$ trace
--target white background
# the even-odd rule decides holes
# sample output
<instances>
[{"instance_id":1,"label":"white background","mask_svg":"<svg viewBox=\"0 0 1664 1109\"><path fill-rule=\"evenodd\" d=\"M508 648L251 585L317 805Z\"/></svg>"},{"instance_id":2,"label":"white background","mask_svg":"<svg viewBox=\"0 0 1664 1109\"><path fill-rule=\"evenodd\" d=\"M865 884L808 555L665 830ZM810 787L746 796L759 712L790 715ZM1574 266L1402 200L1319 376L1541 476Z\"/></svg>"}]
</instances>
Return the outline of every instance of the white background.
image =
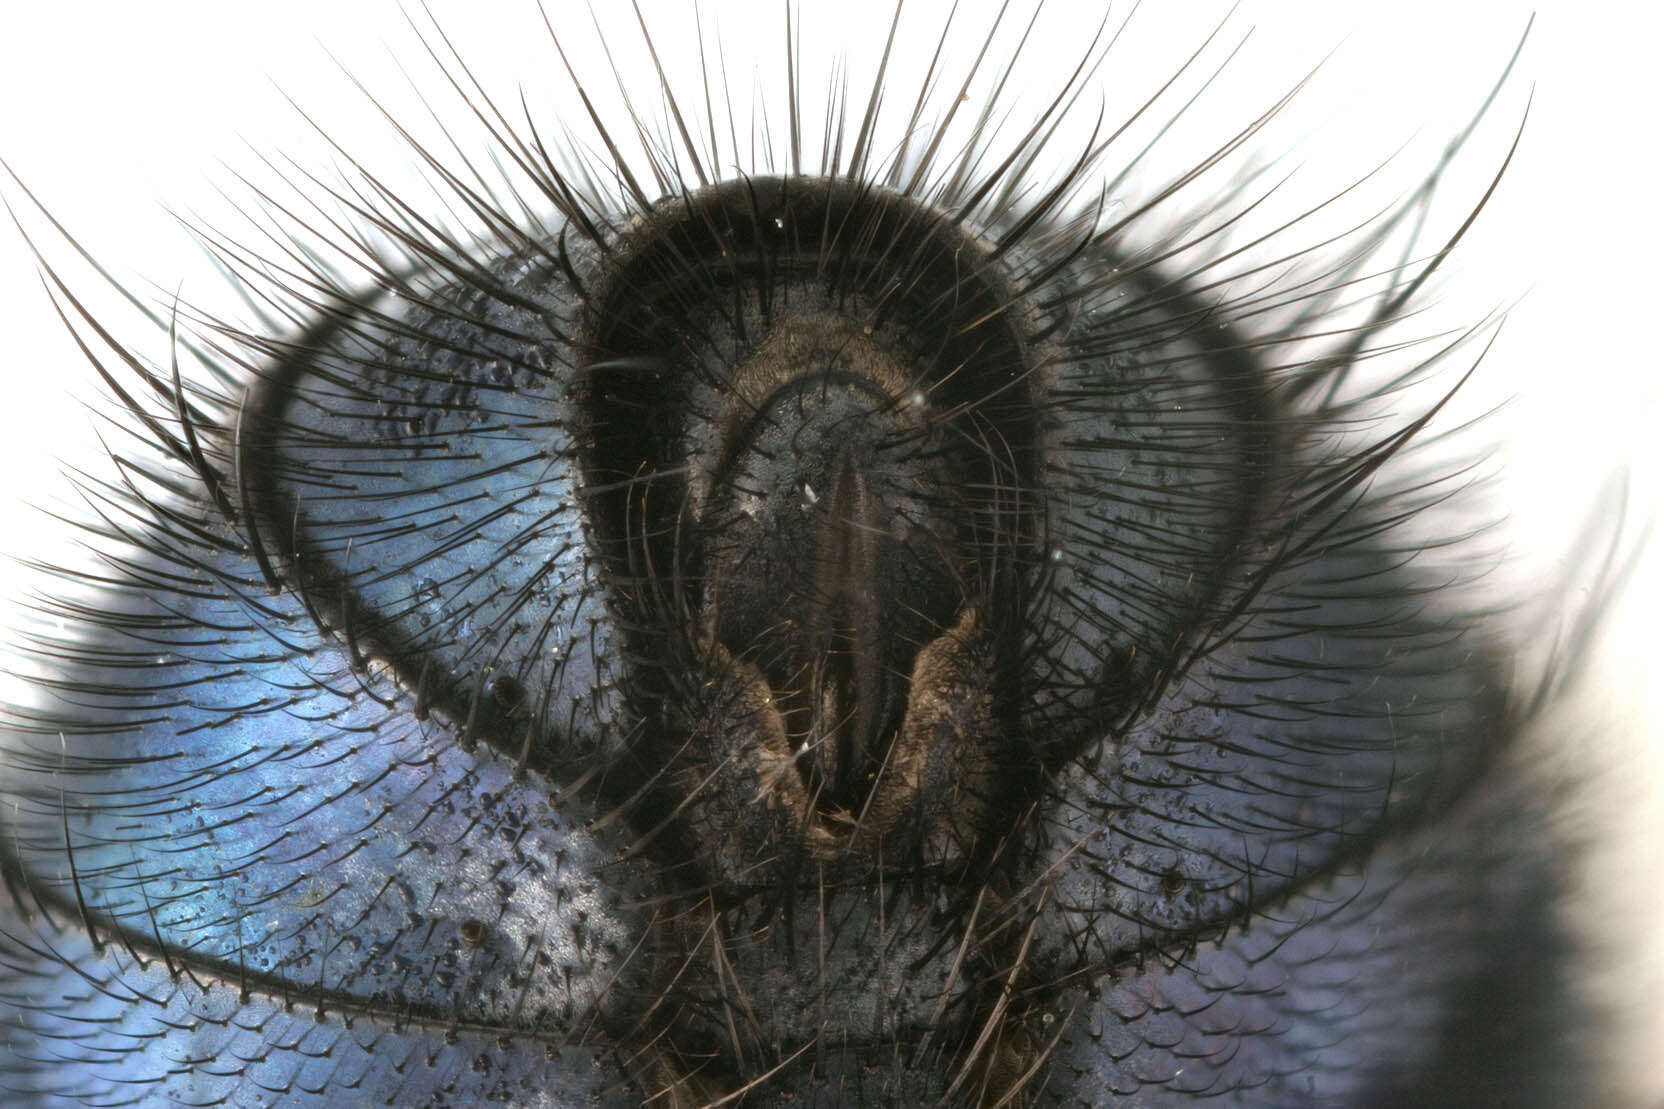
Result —
<instances>
[{"instance_id":1,"label":"white background","mask_svg":"<svg viewBox=\"0 0 1664 1109\"><path fill-rule=\"evenodd\" d=\"M1659 330L1661 192L1655 159L1660 111L1660 16L1648 5L1546 0L1520 65L1455 191L1471 198L1495 167L1535 85L1522 151L1456 267L1448 296L1472 319L1500 304L1517 302L1474 388L1490 401L1513 400L1491 426L1505 442L1506 491L1526 564L1544 572L1597 555L1577 535L1584 508L1611 473L1628 469L1632 520L1658 512L1664 411ZM275 90L280 85L354 154L391 144L330 56L407 114L417 113L399 62L437 102L448 102L395 3L298 0L271 6L156 0L143 4L11 5L0 33L0 155L100 261L133 287L181 288L185 299L214 304L217 280L165 207L221 221L236 183L217 159L248 167L250 151L291 153L308 168L327 164L331 151ZM1312 120L1339 119L1306 148L1355 171L1411 140L1437 143L1461 127L1500 71L1533 10L1526 3L1336 2L1245 3L1226 25L1230 37L1255 28L1235 74L1257 110L1334 49L1308 100ZM0 551L50 559L66 529L13 501L62 498L61 467L96 455L91 408L108 407L50 309L21 236L0 225ZM557 86L559 63L530 2L444 2L431 5L469 64L494 91ZM1657 735L1660 600L1657 545L1617 616L1601 657L1601 700L1637 735ZM1113 53L1103 79L1115 115L1141 67L1170 68L1218 22L1225 4L1147 3L1137 18L1139 46ZM889 19L888 4L810 2L808 57L840 48L871 55ZM756 18L749 5L713 3L732 71L777 66L783 34L776 4ZM1613 747L1614 808L1638 808L1657 796L1657 746ZM584 69L613 100L585 7L548 0L552 18ZM1611 861L1603 881L1636 891L1656 889L1657 847ZM656 81L633 67L628 86L646 112L656 109ZM1041 43L1071 64L1083 41L1056 31ZM912 4L907 22L928 27L946 5ZM1637 1048L1664 1043L1664 1028L1635 1025ZM160 336L128 331L157 360L167 354ZM680 32L658 43L666 55L692 54ZM1230 94L1197 112L1239 110L1245 101ZM920 62L916 46L898 55L897 74ZM644 3L650 22L684 5ZM62 243L42 240L54 265L70 256ZM26 207L21 189L0 180L0 195ZM1051 27L1080 19L1053 3ZM609 29L633 37L628 17L610 16ZM1643 821L1622 834L1656 838L1655 826ZM83 269L73 268L77 289L92 285ZM982 3L964 21L980 27ZM10 567L0 588L16 589Z\"/></svg>"}]
</instances>

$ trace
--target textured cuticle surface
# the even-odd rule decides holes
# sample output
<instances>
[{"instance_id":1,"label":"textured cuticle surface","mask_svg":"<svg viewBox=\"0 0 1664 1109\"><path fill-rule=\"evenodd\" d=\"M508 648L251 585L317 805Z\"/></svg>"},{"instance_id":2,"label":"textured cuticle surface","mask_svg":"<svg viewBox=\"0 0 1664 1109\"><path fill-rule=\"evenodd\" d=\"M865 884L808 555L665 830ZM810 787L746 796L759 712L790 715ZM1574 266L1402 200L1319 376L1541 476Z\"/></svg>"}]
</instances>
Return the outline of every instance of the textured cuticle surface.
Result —
<instances>
[{"instance_id":1,"label":"textured cuticle surface","mask_svg":"<svg viewBox=\"0 0 1664 1109\"><path fill-rule=\"evenodd\" d=\"M711 99L663 88L675 127L634 120L646 171L602 128L597 156L556 156L482 107L476 115L519 201L422 151L465 233L374 183L327 194L343 225L274 205L280 245L224 249L226 265L294 331L200 323L219 386L146 375L130 403L161 457L97 492L107 564L84 580L99 603L49 599L40 705L7 712L1 768L9 902L0 903L0 1088L25 1103L665 1105L1458 1103L1494 1088L1553 1102L1568 1086L1535 1082L1519 1060L1576 1054L1535 1012L1566 1011L1550 912L1555 882L1510 744L1528 716L1504 651L1429 567L1422 518L1463 491L1463 471L1413 454L1450 381L1420 400L1442 357L1392 332L1440 255L1389 235L1416 207L1404 199L1335 240L1254 215L1257 168L1240 164L1201 201L1184 191L1210 162L1128 210L1096 194L1145 155L1098 138L1043 171L1056 124L1107 47L1086 40L1032 130L975 122L969 141L917 108L898 139L878 138L882 75L867 106L832 93L818 162L797 132L818 113L794 97L778 158L684 109Z\"/></svg>"}]
</instances>

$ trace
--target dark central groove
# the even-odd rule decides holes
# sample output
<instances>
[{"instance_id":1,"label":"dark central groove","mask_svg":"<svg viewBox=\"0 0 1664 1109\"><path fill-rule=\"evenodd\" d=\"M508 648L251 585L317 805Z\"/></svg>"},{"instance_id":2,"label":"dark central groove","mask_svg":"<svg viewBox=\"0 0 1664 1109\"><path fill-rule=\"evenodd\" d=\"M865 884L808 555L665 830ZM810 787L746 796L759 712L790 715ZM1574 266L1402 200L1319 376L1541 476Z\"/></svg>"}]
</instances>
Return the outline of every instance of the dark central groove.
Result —
<instances>
[{"instance_id":1,"label":"dark central groove","mask_svg":"<svg viewBox=\"0 0 1664 1109\"><path fill-rule=\"evenodd\" d=\"M1039 408L1020 369L1034 360L1026 335L1031 313L983 242L917 200L841 181L799 178L738 181L667 201L598 260L580 336L589 510L619 593L636 664L635 685L653 750L640 750L644 773L687 748L677 704L709 694L685 687L688 672L735 685L730 704L768 705L784 738L747 740L722 757L743 763L759 743L772 753L753 769L762 785L731 785L734 806L765 797L786 765L819 813L851 818L869 809L905 723L919 654L972 610L988 614L978 634L1010 644L1019 638L998 621L1022 610L1023 581L1035 573L1040 438ZM936 735L935 706L911 725L916 744ZM714 644L726 654L717 679L702 667ZM904 771L918 774L923 752Z\"/></svg>"}]
</instances>

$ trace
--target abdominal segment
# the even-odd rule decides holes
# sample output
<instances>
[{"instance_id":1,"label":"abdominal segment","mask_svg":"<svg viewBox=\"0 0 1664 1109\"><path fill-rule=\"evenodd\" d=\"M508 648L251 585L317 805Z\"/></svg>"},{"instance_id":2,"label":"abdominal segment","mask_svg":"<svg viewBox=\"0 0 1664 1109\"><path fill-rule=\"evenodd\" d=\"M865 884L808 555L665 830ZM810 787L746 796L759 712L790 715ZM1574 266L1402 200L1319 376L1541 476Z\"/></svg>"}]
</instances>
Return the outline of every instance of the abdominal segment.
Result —
<instances>
[{"instance_id":1,"label":"abdominal segment","mask_svg":"<svg viewBox=\"0 0 1664 1109\"><path fill-rule=\"evenodd\" d=\"M1269 276L1179 229L1140 247L1121 225L1067 207L1096 153L1053 188L1023 183L1040 127L1010 156L864 174L854 162L705 182L705 170L653 201L622 168L615 209L528 146L512 147L562 218L530 228L503 216L467 244L370 207L399 248L364 295L297 256L310 323L288 339L216 331L243 385L212 401L156 375L161 462L113 492L92 599L47 602L60 627L32 644L53 666L35 706L7 712L1 770L7 898L0 905L0 1084L9 1104L1050 1105L1557 1103L1577 1090L1550 861L1512 741L1531 716L1482 620L1436 599L1412 522L1452 493L1450 475L1389 470L1433 413L1382 411L1434 358L1361 396L1348 380L1356 359L1400 353L1378 336L1413 268L1378 286L1292 250Z\"/></svg>"}]
</instances>

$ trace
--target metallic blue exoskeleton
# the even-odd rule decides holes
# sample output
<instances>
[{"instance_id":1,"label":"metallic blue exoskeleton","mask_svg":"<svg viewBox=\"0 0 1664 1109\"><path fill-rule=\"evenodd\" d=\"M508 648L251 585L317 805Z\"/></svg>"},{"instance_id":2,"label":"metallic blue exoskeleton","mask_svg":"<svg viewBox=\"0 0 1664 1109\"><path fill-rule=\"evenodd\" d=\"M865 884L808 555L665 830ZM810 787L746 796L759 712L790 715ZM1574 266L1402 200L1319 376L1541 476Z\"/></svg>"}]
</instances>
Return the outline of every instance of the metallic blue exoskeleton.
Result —
<instances>
[{"instance_id":1,"label":"metallic blue exoskeleton","mask_svg":"<svg viewBox=\"0 0 1664 1109\"><path fill-rule=\"evenodd\" d=\"M200 325L226 386L191 385L125 350L124 395L158 450L103 493L105 566L52 606L64 629L33 643L53 674L6 722L3 769L6 900L0 907L0 1088L19 1105L444 1105L1563 1104L1584 1082L1552 909L1558 890L1513 742L1538 702L1476 614L1447 602L1417 563L1419 516L1459 487L1460 475L1401 466L1439 403L1382 413L1439 359L1419 350L1379 388L1352 380L1361 363L1403 353L1387 336L1429 269L1380 260L1381 225L1259 268L1211 240L1250 186L1185 223L1143 209L1112 219L1088 202L1116 146L1095 143L1056 180L1032 171L1080 74L1033 129L1001 145L987 119L962 149L917 114L892 152L863 113L836 101L818 165L734 175L716 124L642 141L654 178L625 158L577 168L481 112L527 200L512 213L466 172L437 168L468 234L366 182L331 198L352 217L326 225L290 210L298 236L338 237L352 268L286 240L222 252L249 288L300 324L289 334Z\"/></svg>"}]
</instances>

